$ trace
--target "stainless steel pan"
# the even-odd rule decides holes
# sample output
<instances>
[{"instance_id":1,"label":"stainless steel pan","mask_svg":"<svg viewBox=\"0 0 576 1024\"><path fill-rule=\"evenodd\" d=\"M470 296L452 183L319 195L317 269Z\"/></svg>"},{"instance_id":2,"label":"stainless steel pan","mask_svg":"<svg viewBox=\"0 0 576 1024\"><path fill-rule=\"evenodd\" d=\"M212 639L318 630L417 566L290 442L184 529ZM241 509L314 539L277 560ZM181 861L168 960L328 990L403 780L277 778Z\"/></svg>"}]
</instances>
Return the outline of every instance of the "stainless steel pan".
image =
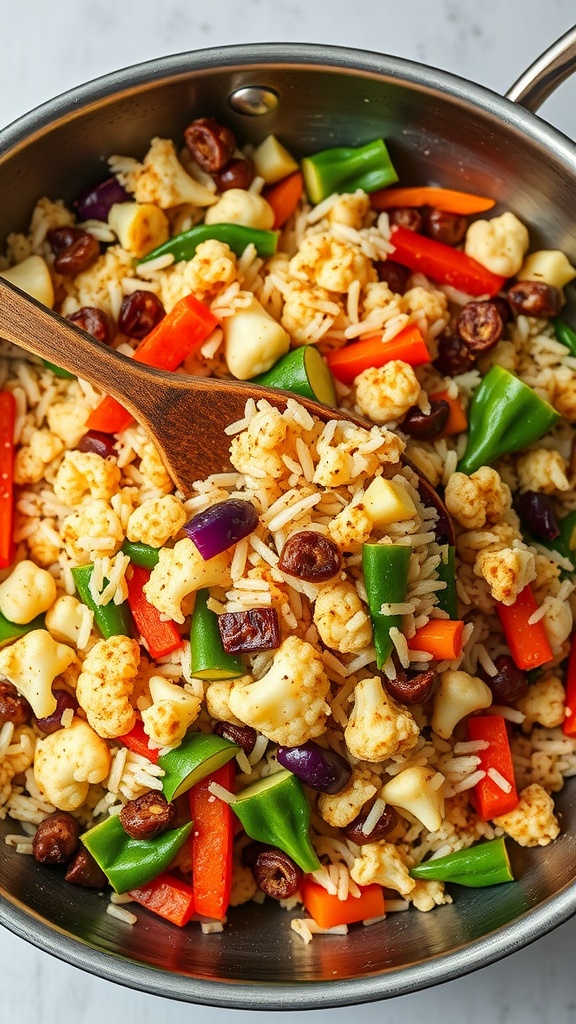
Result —
<instances>
[{"instance_id":1,"label":"stainless steel pan","mask_svg":"<svg viewBox=\"0 0 576 1024\"><path fill-rule=\"evenodd\" d=\"M534 115L542 100L576 68L576 28L533 65L504 98L454 76L404 60L356 50L300 44L236 46L173 56L123 70L89 83L42 106L0 133L0 237L25 227L37 196L72 198L81 185L103 175L108 153L143 154L153 134L177 138L192 117L210 114L230 124L240 139L257 141L274 130L290 149L301 154L342 142L355 144L383 134L404 182L435 182L492 195L530 224L533 242L564 250L576 263L576 145ZM181 1000L225 1007L287 1009L340 1005L382 999L452 979L509 954L541 936L576 912L576 794L570 782L558 801L563 823L563 837L545 849L513 851L518 883L482 891L457 891L453 903L428 914L398 914L369 929L352 929L347 937L317 939L308 947L290 930L290 916L275 906L245 906L230 913L230 926L221 934L204 936L191 929L178 930L142 913L133 929L105 915L106 898L64 884L58 876L0 845L0 921L20 937L89 972L130 987ZM576 323L574 287L567 315ZM0 822L0 841L15 825Z\"/></svg>"}]
</instances>

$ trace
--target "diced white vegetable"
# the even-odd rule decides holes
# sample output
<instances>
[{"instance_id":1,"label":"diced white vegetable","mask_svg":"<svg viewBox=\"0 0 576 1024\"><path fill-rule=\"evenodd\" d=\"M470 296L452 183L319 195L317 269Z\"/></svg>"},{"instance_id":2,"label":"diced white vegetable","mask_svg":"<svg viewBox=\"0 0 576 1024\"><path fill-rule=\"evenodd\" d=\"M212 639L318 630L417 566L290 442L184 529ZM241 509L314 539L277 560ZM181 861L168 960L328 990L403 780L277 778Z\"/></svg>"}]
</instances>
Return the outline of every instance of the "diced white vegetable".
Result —
<instances>
[{"instance_id":1,"label":"diced white vegetable","mask_svg":"<svg viewBox=\"0 0 576 1024\"><path fill-rule=\"evenodd\" d=\"M54 303L54 291L49 269L44 259L38 255L32 255L16 265L0 272L0 276L10 282L48 307L52 308Z\"/></svg>"},{"instance_id":2,"label":"diced white vegetable","mask_svg":"<svg viewBox=\"0 0 576 1024\"><path fill-rule=\"evenodd\" d=\"M298 163L274 135L269 135L256 149L253 155L253 160L256 172L268 185L276 182L298 170Z\"/></svg>"}]
</instances>

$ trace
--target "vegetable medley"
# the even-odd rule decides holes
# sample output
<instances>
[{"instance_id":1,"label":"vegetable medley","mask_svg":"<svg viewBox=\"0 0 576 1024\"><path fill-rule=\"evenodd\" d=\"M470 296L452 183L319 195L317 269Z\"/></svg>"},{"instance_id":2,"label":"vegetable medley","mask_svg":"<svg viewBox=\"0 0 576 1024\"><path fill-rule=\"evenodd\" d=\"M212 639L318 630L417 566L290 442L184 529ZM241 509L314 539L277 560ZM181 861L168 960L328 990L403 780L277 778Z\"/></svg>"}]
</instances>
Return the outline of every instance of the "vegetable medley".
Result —
<instances>
[{"instance_id":1,"label":"vegetable medley","mask_svg":"<svg viewBox=\"0 0 576 1024\"><path fill-rule=\"evenodd\" d=\"M136 903L180 926L197 919L205 932L222 929L231 906L270 897L293 912L292 927L304 939L410 908L427 911L458 898L458 887L512 883L513 845L545 846L560 834L553 796L576 769L576 646L572 646L576 544L576 334L564 317L565 289L576 276L567 253L531 249L529 227L489 198L432 185L400 184L384 140L326 150L297 160L274 135L242 150L229 128L206 116L191 122L179 142L155 137L144 157L112 155L107 180L87 185L68 209L60 199L39 199L27 235L10 235L0 273L106 345L165 370L252 381L293 393L284 411L249 399L243 420L230 425L230 464L185 495L176 490L148 437L120 404L64 371L0 342L0 813L22 824L7 843L62 872L71 884L112 890L109 913L133 923ZM320 423L297 400L305 396L334 407L334 419Z\"/></svg>"}]
</instances>

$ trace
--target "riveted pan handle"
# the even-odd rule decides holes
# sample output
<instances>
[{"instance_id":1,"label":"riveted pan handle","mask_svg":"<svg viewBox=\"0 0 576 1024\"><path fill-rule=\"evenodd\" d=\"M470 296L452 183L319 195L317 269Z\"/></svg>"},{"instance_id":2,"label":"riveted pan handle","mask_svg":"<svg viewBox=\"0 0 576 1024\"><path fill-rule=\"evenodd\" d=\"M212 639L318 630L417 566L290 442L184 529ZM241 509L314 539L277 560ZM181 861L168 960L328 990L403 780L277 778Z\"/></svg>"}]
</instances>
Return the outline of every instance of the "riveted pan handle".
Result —
<instances>
[{"instance_id":1,"label":"riveted pan handle","mask_svg":"<svg viewBox=\"0 0 576 1024\"><path fill-rule=\"evenodd\" d=\"M576 71L576 25L551 46L523 73L506 93L506 97L519 104L532 112L536 112L542 104L555 90L560 84Z\"/></svg>"}]
</instances>

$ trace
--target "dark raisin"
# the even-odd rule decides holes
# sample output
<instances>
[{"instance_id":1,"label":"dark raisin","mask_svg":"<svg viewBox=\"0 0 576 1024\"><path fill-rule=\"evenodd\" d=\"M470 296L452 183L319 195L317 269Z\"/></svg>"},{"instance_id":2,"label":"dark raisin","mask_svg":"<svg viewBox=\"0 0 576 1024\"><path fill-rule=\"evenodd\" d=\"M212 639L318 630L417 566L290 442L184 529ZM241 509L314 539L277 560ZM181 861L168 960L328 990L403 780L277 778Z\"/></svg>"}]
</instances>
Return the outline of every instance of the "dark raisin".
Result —
<instances>
[{"instance_id":1,"label":"dark raisin","mask_svg":"<svg viewBox=\"0 0 576 1024\"><path fill-rule=\"evenodd\" d=\"M65 276L73 276L85 270L94 263L100 253L100 247L98 241L89 233L79 228L69 227L52 228L48 233L48 241L55 255L54 267L57 272Z\"/></svg>"},{"instance_id":2,"label":"dark raisin","mask_svg":"<svg viewBox=\"0 0 576 1024\"><path fill-rule=\"evenodd\" d=\"M446 329L438 336L438 354L433 363L444 376L453 377L468 372L474 364L474 357L468 346L464 343L458 334L454 334L450 329Z\"/></svg>"},{"instance_id":3,"label":"dark raisin","mask_svg":"<svg viewBox=\"0 0 576 1024\"><path fill-rule=\"evenodd\" d=\"M528 682L525 674L515 664L511 656L507 655L501 655L496 658L494 663L498 671L495 676L490 676L486 673L482 674L492 692L494 701L498 704L509 705L524 697L528 691Z\"/></svg>"},{"instance_id":4,"label":"dark raisin","mask_svg":"<svg viewBox=\"0 0 576 1024\"><path fill-rule=\"evenodd\" d=\"M494 303L487 301L469 302L462 311L458 319L457 328L459 335L462 340L472 352L477 353L489 350L499 341L502 335L504 325L498 308Z\"/></svg>"},{"instance_id":5,"label":"dark raisin","mask_svg":"<svg viewBox=\"0 0 576 1024\"><path fill-rule=\"evenodd\" d=\"M140 289L124 297L121 304L118 320L118 326L120 331L127 336L139 340L144 339L151 331L165 316L165 309L160 299L154 293Z\"/></svg>"},{"instance_id":6,"label":"dark raisin","mask_svg":"<svg viewBox=\"0 0 576 1024\"><path fill-rule=\"evenodd\" d=\"M452 246L459 244L463 239L467 231L468 223L466 216L454 214L432 208L426 211L423 221L423 228L426 235L442 243Z\"/></svg>"},{"instance_id":7,"label":"dark raisin","mask_svg":"<svg viewBox=\"0 0 576 1024\"><path fill-rule=\"evenodd\" d=\"M213 732L240 746L246 755L250 755L254 748L256 742L257 736L256 730L249 726L245 725L241 725L221 720L214 723Z\"/></svg>"},{"instance_id":8,"label":"dark raisin","mask_svg":"<svg viewBox=\"0 0 576 1024\"><path fill-rule=\"evenodd\" d=\"M376 269L379 280L385 282L393 293L402 294L406 291L407 283L410 276L410 270L390 258L376 263Z\"/></svg>"},{"instance_id":9,"label":"dark raisin","mask_svg":"<svg viewBox=\"0 0 576 1024\"><path fill-rule=\"evenodd\" d=\"M292 535L283 546L278 563L278 568L288 574L304 581L318 583L325 582L331 579L340 571L342 564L342 554L340 548L331 538L312 530L306 530Z\"/></svg>"},{"instance_id":10,"label":"dark raisin","mask_svg":"<svg viewBox=\"0 0 576 1024\"><path fill-rule=\"evenodd\" d=\"M53 693L56 700L56 710L50 715L42 718L36 719L36 723L41 731L46 734L50 734L59 731L62 727L62 716L66 710L71 709L75 711L77 707L77 702L74 696L67 691L63 690L58 690Z\"/></svg>"},{"instance_id":11,"label":"dark raisin","mask_svg":"<svg viewBox=\"0 0 576 1024\"><path fill-rule=\"evenodd\" d=\"M247 190L254 178L255 174L254 166L250 160L239 158L231 158L221 171L215 172L211 175L219 191L223 192L233 188Z\"/></svg>"},{"instance_id":12,"label":"dark raisin","mask_svg":"<svg viewBox=\"0 0 576 1024\"><path fill-rule=\"evenodd\" d=\"M501 296L493 296L490 301L496 306L500 315L504 325L510 321L511 313L511 309L506 299Z\"/></svg>"},{"instance_id":13,"label":"dark raisin","mask_svg":"<svg viewBox=\"0 0 576 1024\"><path fill-rule=\"evenodd\" d=\"M262 851L256 858L252 870L256 881L260 889L273 899L280 900L287 899L295 894L301 882L303 872L284 851L273 848Z\"/></svg>"},{"instance_id":14,"label":"dark raisin","mask_svg":"<svg viewBox=\"0 0 576 1024\"><path fill-rule=\"evenodd\" d=\"M227 653L258 652L276 649L280 644L280 634L278 618L276 610L270 607L264 607L241 611L224 613L218 616L218 625L223 647Z\"/></svg>"},{"instance_id":15,"label":"dark raisin","mask_svg":"<svg viewBox=\"0 0 576 1024\"><path fill-rule=\"evenodd\" d=\"M423 222L422 215L418 209L410 207L395 207L388 210L390 224L400 226L413 231L417 232L421 231Z\"/></svg>"},{"instance_id":16,"label":"dark raisin","mask_svg":"<svg viewBox=\"0 0 576 1024\"><path fill-rule=\"evenodd\" d=\"M10 721L16 727L20 726L29 722L32 716L32 710L28 702L17 690L13 684L4 680L0 680L0 727Z\"/></svg>"},{"instance_id":17,"label":"dark raisin","mask_svg":"<svg viewBox=\"0 0 576 1024\"><path fill-rule=\"evenodd\" d=\"M522 280L516 283L510 287L507 294L508 302L515 313L531 317L549 317L556 316L560 311L562 303L561 291L553 286L541 281Z\"/></svg>"},{"instance_id":18,"label":"dark raisin","mask_svg":"<svg viewBox=\"0 0 576 1024\"><path fill-rule=\"evenodd\" d=\"M243 865L252 869L258 856L263 852L274 848L269 845L259 841L253 841L242 847L241 854L241 861Z\"/></svg>"},{"instance_id":19,"label":"dark raisin","mask_svg":"<svg viewBox=\"0 0 576 1024\"><path fill-rule=\"evenodd\" d=\"M369 833L363 832L363 827L368 817L369 811L362 812L348 825L343 830L345 837L356 844L361 845L380 841L393 830L396 825L399 817L393 807L386 806L374 827Z\"/></svg>"},{"instance_id":20,"label":"dark raisin","mask_svg":"<svg viewBox=\"0 0 576 1024\"><path fill-rule=\"evenodd\" d=\"M37 862L47 864L62 864L67 862L72 856L77 848L80 831L79 823L72 815L67 812L59 810L51 814L39 824L33 839L33 855Z\"/></svg>"},{"instance_id":21,"label":"dark raisin","mask_svg":"<svg viewBox=\"0 0 576 1024\"><path fill-rule=\"evenodd\" d=\"M103 888L107 885L108 880L105 874L96 861L85 847L81 846L68 864L65 876L65 880L69 883L88 888L99 889Z\"/></svg>"},{"instance_id":22,"label":"dark raisin","mask_svg":"<svg viewBox=\"0 0 576 1024\"><path fill-rule=\"evenodd\" d=\"M450 411L449 404L444 400L430 401L430 412L426 414L419 407L414 406L409 409L402 423L401 429L411 437L420 440L432 440L438 437L446 427Z\"/></svg>"},{"instance_id":23,"label":"dark raisin","mask_svg":"<svg viewBox=\"0 0 576 1024\"><path fill-rule=\"evenodd\" d=\"M395 700L404 704L418 704L427 701L433 694L436 687L437 679L436 673L430 669L410 677L402 671L398 672L394 679L383 678L383 682L388 693Z\"/></svg>"},{"instance_id":24,"label":"dark raisin","mask_svg":"<svg viewBox=\"0 0 576 1024\"><path fill-rule=\"evenodd\" d=\"M552 499L549 495L531 490L527 490L516 497L515 502L516 509L523 524L538 538L546 541L555 539L560 535L560 531Z\"/></svg>"},{"instance_id":25,"label":"dark raisin","mask_svg":"<svg viewBox=\"0 0 576 1024\"><path fill-rule=\"evenodd\" d=\"M81 439L76 447L80 452L94 453L105 459L111 457L117 457L118 453L115 443L112 436L103 432L97 431L88 431Z\"/></svg>"},{"instance_id":26,"label":"dark raisin","mask_svg":"<svg viewBox=\"0 0 576 1024\"><path fill-rule=\"evenodd\" d=\"M110 321L105 312L96 307L84 306L67 316L68 320L103 344L109 344L112 338L112 329Z\"/></svg>"},{"instance_id":27,"label":"dark raisin","mask_svg":"<svg viewBox=\"0 0 576 1024\"><path fill-rule=\"evenodd\" d=\"M137 798L126 803L120 812L119 816L123 829L131 838L139 840L149 839L167 830L174 821L176 816L176 805L168 801L164 795L156 791L149 791Z\"/></svg>"},{"instance_id":28,"label":"dark raisin","mask_svg":"<svg viewBox=\"0 0 576 1024\"><path fill-rule=\"evenodd\" d=\"M201 168L210 173L221 171L232 157L236 147L236 142L233 134L227 127L223 126L214 118L207 117L195 120L185 129L184 136L186 144L192 156Z\"/></svg>"}]
</instances>

